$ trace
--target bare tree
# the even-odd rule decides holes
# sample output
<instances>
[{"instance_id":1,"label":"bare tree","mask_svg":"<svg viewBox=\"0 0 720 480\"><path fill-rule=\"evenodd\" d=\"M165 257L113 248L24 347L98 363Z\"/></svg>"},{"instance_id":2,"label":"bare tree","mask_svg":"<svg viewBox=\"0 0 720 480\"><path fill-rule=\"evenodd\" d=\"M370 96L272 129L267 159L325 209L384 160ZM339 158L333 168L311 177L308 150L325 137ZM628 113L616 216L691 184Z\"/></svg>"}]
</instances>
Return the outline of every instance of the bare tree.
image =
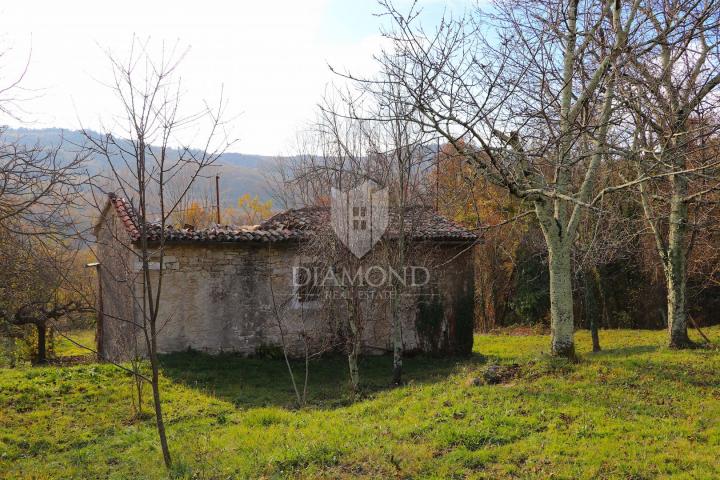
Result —
<instances>
[{"instance_id":1,"label":"bare tree","mask_svg":"<svg viewBox=\"0 0 720 480\"><path fill-rule=\"evenodd\" d=\"M634 205L632 198L627 196L609 196L599 205L596 214L586 216L578 227L578 234L573 253L577 289L581 294L585 323L591 334L593 353L601 350L599 331L601 323L608 324L609 316L606 293L601 272L603 268L618 262L630 260L640 244L639 238L642 233L639 215L635 213L629 214L638 210L627 206ZM606 163L603 174L614 174Z\"/></svg>"},{"instance_id":2,"label":"bare tree","mask_svg":"<svg viewBox=\"0 0 720 480\"><path fill-rule=\"evenodd\" d=\"M70 316L75 313L90 312L94 311L93 307L85 306L74 301L64 302L59 302L58 300L50 301L40 301L24 305L15 312L10 321L15 325L34 325L37 330L37 350L36 363L46 363L47 359L46 352L47 348L47 333L53 322Z\"/></svg>"},{"instance_id":3,"label":"bare tree","mask_svg":"<svg viewBox=\"0 0 720 480\"><path fill-rule=\"evenodd\" d=\"M394 102L387 102L387 99L398 99L397 93L371 90L367 93L372 94L375 113L374 117L380 119L375 130L377 162L382 164L386 173L384 181L390 190L390 201L395 213L397 227L392 242L386 242L385 250L388 254L388 267L402 272L408 265L408 251L412 249L412 238L407 235L408 230L412 230L412 219L408 217L408 210L426 202L422 198L421 189L426 170L432 164L433 154L430 146L435 143L431 137L419 127L417 122L407 120L416 113L409 110L410 106L404 103ZM392 380L395 385L402 383L402 359L404 350L401 317L403 289L398 279L394 279L392 286L391 308L393 331L393 371ZM392 90L398 88L391 82L386 82L383 88Z\"/></svg>"},{"instance_id":4,"label":"bare tree","mask_svg":"<svg viewBox=\"0 0 720 480\"><path fill-rule=\"evenodd\" d=\"M320 354L324 352L324 348L319 348L317 352L312 352L310 342L310 334L307 327L305 310L300 302L300 316L301 328L297 335L300 339L302 345L304 365L304 372L302 388L298 386L295 373L290 360L290 344L292 341L290 334L284 320L291 306L296 300L296 292L292 292L288 295L282 296L277 296L273 285L273 281L271 278L269 283L272 303L272 312L280 337L284 360L288 371L298 407L303 408L307 403L310 360L312 356Z\"/></svg>"},{"instance_id":5,"label":"bare tree","mask_svg":"<svg viewBox=\"0 0 720 480\"><path fill-rule=\"evenodd\" d=\"M339 102L325 104L333 109L323 108L323 116L336 122L341 121L350 122L356 125L367 144L365 161L359 167L377 182L389 189L390 203L393 210L396 229L393 233L393 241L385 244L384 250L386 266L402 272L408 265L407 251L413 247L406 233L412 226L406 214L409 208L425 203L420 194L427 168L432 165L433 153L430 146L436 143L416 122L407 119L415 115L410 104L396 101L399 97L398 87L392 81L380 82L378 89L366 88L365 84L358 84L355 90L346 91L338 90ZM402 334L401 309L402 286L398 279L393 280L391 301L393 360L392 383L398 386L402 381L403 338ZM355 173L362 175L361 170Z\"/></svg>"},{"instance_id":6,"label":"bare tree","mask_svg":"<svg viewBox=\"0 0 720 480\"><path fill-rule=\"evenodd\" d=\"M0 235L0 263L4 266L0 275L0 327L4 323L6 327L20 327L32 324L36 331L37 345L33 360L36 363L46 363L48 359L48 334L62 322L78 314L90 313L94 310L85 300L84 296L75 291L77 280L74 285L69 284L70 273L77 267L77 248L72 248L66 245L47 241L47 234L39 235L31 235L2 231ZM21 328L20 331L8 333L25 336Z\"/></svg>"},{"instance_id":7,"label":"bare tree","mask_svg":"<svg viewBox=\"0 0 720 480\"><path fill-rule=\"evenodd\" d=\"M51 147L41 146L26 138L9 137L3 128L0 132L0 228L8 232L25 235L43 236L49 240L53 235L67 237L75 233L72 215L74 209L80 206L80 195L87 178L85 172L85 155L80 152L74 155L63 155L61 138L58 145Z\"/></svg>"},{"instance_id":8,"label":"bare tree","mask_svg":"<svg viewBox=\"0 0 720 480\"><path fill-rule=\"evenodd\" d=\"M0 276L0 316L6 325L35 325L37 332L36 362L46 362L46 334L51 322L68 316L76 311L83 310L86 305L74 297L59 298L59 291L64 283L60 272L70 267L67 262L75 252L71 240L77 236L78 230L88 226L77 223L73 215L81 205L83 188L88 184L86 172L86 154L82 151L73 152L67 149L61 137L54 146L43 145L31 137L23 137L3 126L0 130L0 262L3 267ZM19 121L27 91L22 89L21 85L29 63L20 74L0 87L0 112ZM51 249L53 254L44 254Z\"/></svg>"},{"instance_id":9,"label":"bare tree","mask_svg":"<svg viewBox=\"0 0 720 480\"><path fill-rule=\"evenodd\" d=\"M63 138L59 138L56 146L44 146L31 136L25 137L2 126L0 130L0 230L26 236L30 235L56 242L59 237L66 238L74 233L72 210L80 205L80 196L83 186L87 184L85 153L80 151L74 153L63 147ZM26 74L30 65L30 53L21 71L12 78L3 77L0 82L0 113L20 121L26 113L22 105L35 94L22 86ZM3 50L0 56L7 52Z\"/></svg>"},{"instance_id":10,"label":"bare tree","mask_svg":"<svg viewBox=\"0 0 720 480\"><path fill-rule=\"evenodd\" d=\"M384 76L400 88L394 102L404 102L418 114L408 119L439 135L469 157L480 173L532 206L543 232L549 255L552 341L552 354L574 357L571 250L584 209L595 205L603 195L617 187L597 188L597 174L606 150L609 131L617 115L614 110L615 86L625 53L635 46L628 40L636 27L636 16L640 1L581 2L507 0L498 2L491 13L477 12L458 19L444 18L435 31L428 33L417 23L418 11L415 5L405 14L388 1L380 2L393 25L386 35L393 45L379 57ZM387 82L384 78L355 80L371 86ZM593 141L586 150L578 139L587 134ZM484 24L493 26L493 39L485 35Z\"/></svg>"},{"instance_id":11,"label":"bare tree","mask_svg":"<svg viewBox=\"0 0 720 480\"><path fill-rule=\"evenodd\" d=\"M319 153L301 156L293 169L292 183L300 198L316 205L329 205L332 187L340 190L352 188L361 182L369 179L377 181L376 173L367 168L370 145L368 134L364 122L350 119L347 115L338 115L340 105L347 107L344 102L327 98L320 112L313 132L315 145L319 147ZM361 353L363 335L370 317L364 301L360 298L360 288L352 281L313 293L326 312L335 312L341 320L334 329L341 332L347 356L351 389L359 393L361 382L358 360ZM318 231L301 246L300 253L302 257L310 259L315 270L323 272L357 271L360 262L348 249L341 245L329 227Z\"/></svg>"},{"instance_id":12,"label":"bare tree","mask_svg":"<svg viewBox=\"0 0 720 480\"><path fill-rule=\"evenodd\" d=\"M651 27L648 33L659 40L636 55L628 56L629 66L622 82L622 98L633 117L635 136L631 155L641 176L654 177L653 181L637 184L646 221L652 233L667 285L667 308L668 342L671 347L684 348L692 345L687 332L688 300L687 296L688 260L695 231L692 220L712 205L705 202L720 186L718 175L720 165L714 153L712 137L717 135L718 104L717 93L720 82L720 41L717 30L720 19L720 1L695 1L648 1L641 10L642 17Z\"/></svg>"},{"instance_id":13,"label":"bare tree","mask_svg":"<svg viewBox=\"0 0 720 480\"><path fill-rule=\"evenodd\" d=\"M88 131L84 131L88 150L105 161L111 184L119 194L136 202L132 214L139 230L130 239L133 245L124 245L137 265L138 283L133 300L140 320L123 319L139 330L150 365L150 379L156 423L165 465L171 467L171 457L166 435L162 407L159 377L158 339L162 325L172 312L161 312L166 234L166 226L195 182L207 167L213 164L229 144L222 130L223 100L215 110L207 105L199 111L187 114L181 108L180 82L177 78L178 68L184 54L175 47L169 50L163 46L157 58L150 53L150 42L133 39L129 55L124 59L108 53L113 75L110 89L118 101L117 123L105 130L111 132L99 138ZM193 149L178 138L178 133L205 126L205 136L200 149ZM95 203L102 209L104 199Z\"/></svg>"}]
</instances>

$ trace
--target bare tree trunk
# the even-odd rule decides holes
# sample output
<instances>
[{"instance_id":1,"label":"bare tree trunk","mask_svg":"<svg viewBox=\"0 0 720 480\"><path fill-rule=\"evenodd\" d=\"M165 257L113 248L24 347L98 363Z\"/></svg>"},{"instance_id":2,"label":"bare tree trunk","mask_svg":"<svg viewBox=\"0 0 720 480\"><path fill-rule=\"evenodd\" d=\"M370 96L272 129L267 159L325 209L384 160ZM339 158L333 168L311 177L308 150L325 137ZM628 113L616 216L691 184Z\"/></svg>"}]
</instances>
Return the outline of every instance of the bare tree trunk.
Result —
<instances>
[{"instance_id":1,"label":"bare tree trunk","mask_svg":"<svg viewBox=\"0 0 720 480\"><path fill-rule=\"evenodd\" d=\"M349 372L350 376L351 386L353 392L358 392L360 387L360 379L358 363L358 349L354 341L348 356Z\"/></svg>"},{"instance_id":2,"label":"bare tree trunk","mask_svg":"<svg viewBox=\"0 0 720 480\"><path fill-rule=\"evenodd\" d=\"M394 292L392 301L393 329L393 368L392 381L394 385L400 385L402 381L403 357L403 350L402 331L400 311L400 303L399 292Z\"/></svg>"},{"instance_id":3,"label":"bare tree trunk","mask_svg":"<svg viewBox=\"0 0 720 480\"><path fill-rule=\"evenodd\" d=\"M593 316L591 320L590 329L591 333L592 345L592 351L596 353L601 351L601 348L599 338L599 333L598 320L597 316Z\"/></svg>"},{"instance_id":4,"label":"bare tree trunk","mask_svg":"<svg viewBox=\"0 0 720 480\"><path fill-rule=\"evenodd\" d=\"M683 175L675 175L673 179L674 194L671 200L671 210L669 224L668 249L666 275L669 346L673 348L686 348L693 345L688 336L687 325L687 306L686 302L687 290L687 247L686 242L688 215L688 204L683 200L684 194L687 190L687 182Z\"/></svg>"},{"instance_id":5,"label":"bare tree trunk","mask_svg":"<svg viewBox=\"0 0 720 480\"><path fill-rule=\"evenodd\" d=\"M549 249L550 304L551 318L551 351L554 356L563 356L571 359L575 357L574 338L573 340L574 327L571 257L568 245L561 241L556 243L548 243Z\"/></svg>"},{"instance_id":6,"label":"bare tree trunk","mask_svg":"<svg viewBox=\"0 0 720 480\"><path fill-rule=\"evenodd\" d=\"M152 381L153 401L156 419L156 424L159 437L165 465L167 468L171 468L172 463L167 440L163 416L159 385L159 371L156 347L154 346L150 354L150 358L152 371Z\"/></svg>"},{"instance_id":7,"label":"bare tree trunk","mask_svg":"<svg viewBox=\"0 0 720 480\"><path fill-rule=\"evenodd\" d=\"M136 349L131 358L131 366L133 374L133 404L135 408L135 414L137 418L141 418L143 415L143 390L145 381L142 376L141 367L141 358L138 357ZM135 398L137 401L137 405L135 406Z\"/></svg>"},{"instance_id":8,"label":"bare tree trunk","mask_svg":"<svg viewBox=\"0 0 720 480\"><path fill-rule=\"evenodd\" d=\"M602 278L598 269L597 266L593 268L593 276L599 297L600 303L600 317L597 323L597 328L593 335L593 351L600 351L601 349L599 339L599 330L601 321L607 326L608 324L608 312L606 294L603 285ZM597 350L594 349L597 345ZM598 337L596 340L595 336Z\"/></svg>"},{"instance_id":9,"label":"bare tree trunk","mask_svg":"<svg viewBox=\"0 0 720 480\"><path fill-rule=\"evenodd\" d=\"M348 341L348 361L351 386L353 392L358 392L360 387L360 378L358 362L358 358L361 345L361 332L358 321L359 317L359 310L354 292L351 293L352 298L348 299L348 320L351 338Z\"/></svg>"},{"instance_id":10,"label":"bare tree trunk","mask_svg":"<svg viewBox=\"0 0 720 480\"><path fill-rule=\"evenodd\" d=\"M584 305L585 315L592 340L592 348L593 352L597 352L601 350L599 342L598 327L600 313L600 309L596 292L595 275L586 271L582 271L581 274L583 283L584 295Z\"/></svg>"},{"instance_id":11,"label":"bare tree trunk","mask_svg":"<svg viewBox=\"0 0 720 480\"><path fill-rule=\"evenodd\" d=\"M135 389L137 397L137 412L138 416L143 417L143 391L144 385L142 379L136 375L135 378Z\"/></svg>"},{"instance_id":12,"label":"bare tree trunk","mask_svg":"<svg viewBox=\"0 0 720 480\"><path fill-rule=\"evenodd\" d=\"M269 284L273 308L273 312L280 335L283 355L290 378L293 389L296 396L296 400L299 408L304 406L305 391L303 391L303 395L300 394L295 377L294 371L292 367L288 353L288 343L285 336L285 332L282 323L281 315L277 304L273 286L272 285L272 278ZM307 358L307 347L306 345L305 350L306 360ZM306 362L306 369L307 367L307 360Z\"/></svg>"},{"instance_id":13,"label":"bare tree trunk","mask_svg":"<svg viewBox=\"0 0 720 480\"><path fill-rule=\"evenodd\" d=\"M47 362L46 348L47 336L47 326L43 323L40 322L35 324L37 331L38 338L37 351L37 357L36 361L39 365Z\"/></svg>"},{"instance_id":14,"label":"bare tree trunk","mask_svg":"<svg viewBox=\"0 0 720 480\"><path fill-rule=\"evenodd\" d=\"M143 328L152 372L151 379L151 384L153 395L153 403L156 419L156 424L165 466L169 469L172 463L167 440L162 410L159 382L159 365L157 351L157 319L159 314L157 301L160 299L163 276L163 247L162 238L159 250L159 264L157 284L157 288L154 292L150 276L149 259L150 253L146 231L147 227L147 206L145 202L146 189L142 188L139 192L139 200L141 216L140 239L143 281ZM145 175L144 144L141 136L140 147L141 154L140 170L141 186L145 181ZM161 211L163 210L162 193L161 194Z\"/></svg>"},{"instance_id":15,"label":"bare tree trunk","mask_svg":"<svg viewBox=\"0 0 720 480\"><path fill-rule=\"evenodd\" d=\"M687 331L687 246L686 241L688 217L688 204L683 200L687 192L687 179L682 175L675 174L672 179L673 194L670 200L670 210L667 241L667 246L663 240L659 228L654 219L648 195L641 184L640 193L645 217L654 235L658 252L662 260L665 276L667 292L667 315L666 319L668 331L668 345L672 348L686 348L692 346Z\"/></svg>"},{"instance_id":16,"label":"bare tree trunk","mask_svg":"<svg viewBox=\"0 0 720 480\"><path fill-rule=\"evenodd\" d=\"M536 213L545 238L549 256L548 261L551 325L551 355L575 359L574 338L574 323L571 258L571 247L572 243L568 238L567 230L562 227L562 223L553 214L547 202L535 202Z\"/></svg>"}]
</instances>

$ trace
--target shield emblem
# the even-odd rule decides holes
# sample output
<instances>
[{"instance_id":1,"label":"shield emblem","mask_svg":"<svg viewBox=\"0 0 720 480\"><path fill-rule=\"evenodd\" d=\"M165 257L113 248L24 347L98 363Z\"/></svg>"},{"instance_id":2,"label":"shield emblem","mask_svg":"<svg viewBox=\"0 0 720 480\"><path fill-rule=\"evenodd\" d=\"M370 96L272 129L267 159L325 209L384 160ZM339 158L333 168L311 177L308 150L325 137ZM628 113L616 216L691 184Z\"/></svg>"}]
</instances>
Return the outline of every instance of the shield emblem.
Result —
<instances>
[{"instance_id":1,"label":"shield emblem","mask_svg":"<svg viewBox=\"0 0 720 480\"><path fill-rule=\"evenodd\" d=\"M339 239L357 258L361 258L370 251L383 235L388 225L388 192L386 188L376 189L371 181L367 181L351 190L343 191L332 188L331 193L331 221L333 229Z\"/></svg>"}]
</instances>

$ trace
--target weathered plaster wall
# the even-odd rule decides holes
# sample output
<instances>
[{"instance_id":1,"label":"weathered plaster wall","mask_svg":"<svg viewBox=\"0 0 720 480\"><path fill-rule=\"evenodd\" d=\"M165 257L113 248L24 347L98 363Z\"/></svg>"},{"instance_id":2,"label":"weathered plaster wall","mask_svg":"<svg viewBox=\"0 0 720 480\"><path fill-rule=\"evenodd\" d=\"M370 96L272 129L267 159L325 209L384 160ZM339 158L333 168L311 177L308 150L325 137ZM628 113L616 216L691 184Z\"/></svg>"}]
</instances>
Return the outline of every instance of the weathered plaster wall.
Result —
<instances>
[{"instance_id":1,"label":"weathered plaster wall","mask_svg":"<svg viewBox=\"0 0 720 480\"><path fill-rule=\"evenodd\" d=\"M132 272L135 259L131 242L124 226L111 207L105 214L96 231L97 246L96 251L100 266L98 271L102 290L102 304L97 306L102 313L101 325L98 329L97 349L105 357L111 359L128 358L144 350L144 342L138 345L134 303L135 276Z\"/></svg>"},{"instance_id":2,"label":"weathered plaster wall","mask_svg":"<svg viewBox=\"0 0 720 480\"><path fill-rule=\"evenodd\" d=\"M191 349L211 353L227 351L254 354L260 349L281 347L283 336L292 356L302 356L306 340L311 352L341 347L343 320L346 314L344 302L340 301L330 307L324 302L299 303L292 285L292 268L301 264L296 244L268 244L235 243L231 244L176 244L166 246L160 313L158 346L161 353ZM403 301L403 339L407 350L432 352L437 354L468 353L472 345L472 304L469 308L462 303L469 297L472 302L473 282L471 252L463 253L449 263L438 266L460 253L460 247L446 246L434 252L433 285L420 295L407 295ZM366 299L362 305L368 319L364 330L363 341L366 353L382 353L391 349L391 318L388 300L380 298ZM107 352L120 353L122 349L109 345L130 330L119 328L106 328ZM433 316L421 305L435 298ZM416 330L416 323L423 325L421 331ZM471 326L468 332L461 327L467 324ZM113 306L122 303L112 300Z\"/></svg>"},{"instance_id":3,"label":"weathered plaster wall","mask_svg":"<svg viewBox=\"0 0 720 480\"><path fill-rule=\"evenodd\" d=\"M433 280L430 290L432 295L418 300L415 311L415 330L418 336L418 349L424 352L442 355L465 355L471 353L473 342L475 290L474 285L474 250L466 245L446 244L433 247L431 268Z\"/></svg>"},{"instance_id":4,"label":"weathered plaster wall","mask_svg":"<svg viewBox=\"0 0 720 480\"><path fill-rule=\"evenodd\" d=\"M159 323L162 327L159 343L161 353L190 349L214 353L228 350L252 355L258 347L281 345L280 332L273 304L282 320L282 327L289 340L296 340L297 331L301 329L297 312L287 304L291 290L293 250L285 246L216 244L212 245L180 245L167 247L165 255L166 269L164 273Z\"/></svg>"}]
</instances>

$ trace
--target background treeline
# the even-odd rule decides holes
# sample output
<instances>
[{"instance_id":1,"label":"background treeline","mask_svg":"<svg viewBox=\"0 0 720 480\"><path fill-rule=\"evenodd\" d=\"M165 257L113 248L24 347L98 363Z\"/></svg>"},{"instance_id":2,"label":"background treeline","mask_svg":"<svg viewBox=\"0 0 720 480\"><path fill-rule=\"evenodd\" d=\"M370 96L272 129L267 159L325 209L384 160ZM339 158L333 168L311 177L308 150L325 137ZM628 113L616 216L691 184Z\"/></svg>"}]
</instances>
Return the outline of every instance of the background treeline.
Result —
<instances>
[{"instance_id":1,"label":"background treeline","mask_svg":"<svg viewBox=\"0 0 720 480\"><path fill-rule=\"evenodd\" d=\"M442 146L428 177L426 187L439 212L481 233L482 241L476 248L476 330L486 332L500 327L525 326L543 329L550 327L550 308L547 248L536 220L532 215L525 214L529 209L505 190L494 185L476 173L468 158L448 144ZM608 199L596 218L583 224L573 256L574 266L575 313L578 319L578 327L589 328L593 319L603 328L639 328L658 329L667 327L665 281L650 232L647 228L639 200L631 189ZM693 217L688 284L690 318L699 326L719 324L717 313L720 306L719 246L717 202L714 198L705 202L713 207L701 218Z\"/></svg>"}]
</instances>

